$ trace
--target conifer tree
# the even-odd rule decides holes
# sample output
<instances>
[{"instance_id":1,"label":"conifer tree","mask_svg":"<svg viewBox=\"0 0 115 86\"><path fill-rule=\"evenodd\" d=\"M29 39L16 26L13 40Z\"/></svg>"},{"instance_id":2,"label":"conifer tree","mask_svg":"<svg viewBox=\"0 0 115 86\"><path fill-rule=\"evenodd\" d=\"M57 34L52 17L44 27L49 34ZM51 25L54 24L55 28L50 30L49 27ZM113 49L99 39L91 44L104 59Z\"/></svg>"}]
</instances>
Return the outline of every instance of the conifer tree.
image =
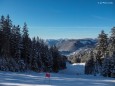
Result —
<instances>
[{"instance_id":1,"label":"conifer tree","mask_svg":"<svg viewBox=\"0 0 115 86\"><path fill-rule=\"evenodd\" d=\"M0 55L2 55L2 49L3 47L2 48L3 44L2 46L3 42L3 27L5 19L4 16L1 16L0 23Z\"/></svg>"},{"instance_id":2,"label":"conifer tree","mask_svg":"<svg viewBox=\"0 0 115 86\"><path fill-rule=\"evenodd\" d=\"M93 74L94 72L94 55L92 49L89 53L89 58L85 65L85 74Z\"/></svg>"},{"instance_id":3,"label":"conifer tree","mask_svg":"<svg viewBox=\"0 0 115 86\"><path fill-rule=\"evenodd\" d=\"M109 43L110 41L108 48L110 56L112 56L113 51L115 51L115 28L114 26L111 30L111 35L109 39Z\"/></svg>"},{"instance_id":4,"label":"conifer tree","mask_svg":"<svg viewBox=\"0 0 115 86\"><path fill-rule=\"evenodd\" d=\"M37 44L35 37L32 39L32 50L31 55L32 53L32 57L31 60L32 58L31 65L31 69L35 71L39 71L38 64L37 60L38 62L38 56L37 52L38 54L37 49L36 42Z\"/></svg>"},{"instance_id":5,"label":"conifer tree","mask_svg":"<svg viewBox=\"0 0 115 86\"><path fill-rule=\"evenodd\" d=\"M105 52L104 59L102 62L102 75L106 77L108 76L109 78L111 75L111 65L109 53L107 52L106 54Z\"/></svg>"},{"instance_id":6,"label":"conifer tree","mask_svg":"<svg viewBox=\"0 0 115 86\"><path fill-rule=\"evenodd\" d=\"M105 34L105 33L102 29L101 34L99 34L98 39L98 41L96 49L97 49L97 53L99 54L99 57L96 58L101 58L105 53L107 49L108 45L108 41L107 34Z\"/></svg>"},{"instance_id":7,"label":"conifer tree","mask_svg":"<svg viewBox=\"0 0 115 86\"><path fill-rule=\"evenodd\" d=\"M29 37L27 24L25 22L23 28L22 41L22 47L23 47L21 51L21 55L22 53L21 58L25 60L24 61L26 64L26 69L30 68L31 61L30 63L31 59L31 39Z\"/></svg>"},{"instance_id":8,"label":"conifer tree","mask_svg":"<svg viewBox=\"0 0 115 86\"><path fill-rule=\"evenodd\" d=\"M38 69L39 72L43 72L44 70L44 64L42 60L42 55L41 54L42 50L41 52L42 48L41 40L38 36L36 39L36 51L37 57Z\"/></svg>"},{"instance_id":9,"label":"conifer tree","mask_svg":"<svg viewBox=\"0 0 115 86\"><path fill-rule=\"evenodd\" d=\"M105 34L105 33L102 29L101 34L99 34L98 38L98 42L96 48L96 56L95 54L96 64L97 72L100 73L101 73L102 67L101 69L102 65L102 60L104 55L107 50L108 46L108 41L107 34Z\"/></svg>"},{"instance_id":10,"label":"conifer tree","mask_svg":"<svg viewBox=\"0 0 115 86\"><path fill-rule=\"evenodd\" d=\"M110 57L112 58L110 60L111 64L111 76L113 76L114 75L115 77L115 28L114 26L111 30L111 34L110 38L109 42L110 41L108 48Z\"/></svg>"},{"instance_id":11,"label":"conifer tree","mask_svg":"<svg viewBox=\"0 0 115 86\"><path fill-rule=\"evenodd\" d=\"M7 15L6 20L5 18L2 26L3 30L3 40L4 42L3 47L2 50L3 48L3 53L4 57L9 58L10 56L10 37L11 33L12 21L10 19L9 15Z\"/></svg>"},{"instance_id":12,"label":"conifer tree","mask_svg":"<svg viewBox=\"0 0 115 86\"><path fill-rule=\"evenodd\" d=\"M115 77L115 52L114 50L112 56L110 60L111 64L110 62L111 70L110 68L111 73L111 77Z\"/></svg>"},{"instance_id":13,"label":"conifer tree","mask_svg":"<svg viewBox=\"0 0 115 86\"><path fill-rule=\"evenodd\" d=\"M60 59L60 55L58 50L55 45L51 47L50 50L52 54L53 60L53 70L54 72L58 72L60 68L59 63Z\"/></svg>"}]
</instances>

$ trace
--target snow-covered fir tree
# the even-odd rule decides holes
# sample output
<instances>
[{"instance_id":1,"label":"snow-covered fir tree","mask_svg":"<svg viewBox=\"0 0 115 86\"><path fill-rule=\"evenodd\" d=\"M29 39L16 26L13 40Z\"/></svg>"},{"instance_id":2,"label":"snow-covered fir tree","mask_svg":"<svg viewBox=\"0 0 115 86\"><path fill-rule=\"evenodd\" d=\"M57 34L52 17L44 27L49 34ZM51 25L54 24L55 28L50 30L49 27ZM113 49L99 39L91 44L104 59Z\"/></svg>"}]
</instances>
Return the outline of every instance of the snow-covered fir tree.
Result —
<instances>
[{"instance_id":1,"label":"snow-covered fir tree","mask_svg":"<svg viewBox=\"0 0 115 86\"><path fill-rule=\"evenodd\" d=\"M101 73L102 67L102 63L103 57L106 51L107 51L108 45L108 38L106 33L105 35L105 33L102 29L101 34L99 34L98 39L98 41L95 52L96 53L95 56L96 61L95 65L97 69L97 73Z\"/></svg>"},{"instance_id":2,"label":"snow-covered fir tree","mask_svg":"<svg viewBox=\"0 0 115 86\"><path fill-rule=\"evenodd\" d=\"M110 62L111 60L111 76L114 76L115 78L115 28L114 26L111 30L111 35L109 39L110 42L108 47L110 58L111 56Z\"/></svg>"},{"instance_id":3,"label":"snow-covered fir tree","mask_svg":"<svg viewBox=\"0 0 115 86\"><path fill-rule=\"evenodd\" d=\"M7 19L4 19L2 27L3 29L3 39L4 43L2 45L2 52L4 57L6 58L10 58L10 38L11 32L12 22L8 14L6 18Z\"/></svg>"},{"instance_id":4,"label":"snow-covered fir tree","mask_svg":"<svg viewBox=\"0 0 115 86\"><path fill-rule=\"evenodd\" d=\"M104 58L102 62L102 69L101 74L106 77L108 76L109 78L111 75L111 66L110 57L108 52L107 51L103 57L104 57Z\"/></svg>"},{"instance_id":5,"label":"snow-covered fir tree","mask_svg":"<svg viewBox=\"0 0 115 86\"><path fill-rule=\"evenodd\" d=\"M38 55L37 52L36 41L35 36L32 40L32 53L31 51L32 56L31 67L31 69L37 71L38 69L37 61L38 57L37 59Z\"/></svg>"},{"instance_id":6,"label":"snow-covered fir tree","mask_svg":"<svg viewBox=\"0 0 115 86\"><path fill-rule=\"evenodd\" d=\"M111 65L111 70L110 68L111 73L111 77L115 77L115 51L113 51L113 54L110 60L111 62L110 67Z\"/></svg>"},{"instance_id":7,"label":"snow-covered fir tree","mask_svg":"<svg viewBox=\"0 0 115 86\"><path fill-rule=\"evenodd\" d=\"M58 51L56 47L57 46L52 46L50 49L51 52L53 57L53 71L58 72L59 68L59 62L58 61L59 57L60 57L58 52L56 51Z\"/></svg>"},{"instance_id":8,"label":"snow-covered fir tree","mask_svg":"<svg viewBox=\"0 0 115 86\"><path fill-rule=\"evenodd\" d=\"M85 66L85 74L93 74L94 72L94 55L92 49L89 53L89 59L86 61Z\"/></svg>"},{"instance_id":9,"label":"snow-covered fir tree","mask_svg":"<svg viewBox=\"0 0 115 86\"><path fill-rule=\"evenodd\" d=\"M31 61L30 63L31 59L31 40L29 36L27 24L25 22L24 24L23 29L22 33L23 31L22 38L22 44L23 46L21 54L21 58L25 60L24 61L26 64L26 69L30 69L31 65Z\"/></svg>"}]
</instances>

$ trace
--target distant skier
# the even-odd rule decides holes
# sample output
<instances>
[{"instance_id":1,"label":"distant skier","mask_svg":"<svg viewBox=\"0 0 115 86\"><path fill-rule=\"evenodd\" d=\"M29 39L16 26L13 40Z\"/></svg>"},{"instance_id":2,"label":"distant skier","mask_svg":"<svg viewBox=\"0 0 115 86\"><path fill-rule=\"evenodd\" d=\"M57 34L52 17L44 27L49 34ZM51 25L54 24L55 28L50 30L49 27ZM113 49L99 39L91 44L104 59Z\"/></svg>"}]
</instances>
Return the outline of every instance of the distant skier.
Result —
<instances>
[{"instance_id":1,"label":"distant skier","mask_svg":"<svg viewBox=\"0 0 115 86\"><path fill-rule=\"evenodd\" d=\"M49 72L46 72L45 76L45 80L47 77L49 80L49 85L50 83L50 78L51 76Z\"/></svg>"}]
</instances>

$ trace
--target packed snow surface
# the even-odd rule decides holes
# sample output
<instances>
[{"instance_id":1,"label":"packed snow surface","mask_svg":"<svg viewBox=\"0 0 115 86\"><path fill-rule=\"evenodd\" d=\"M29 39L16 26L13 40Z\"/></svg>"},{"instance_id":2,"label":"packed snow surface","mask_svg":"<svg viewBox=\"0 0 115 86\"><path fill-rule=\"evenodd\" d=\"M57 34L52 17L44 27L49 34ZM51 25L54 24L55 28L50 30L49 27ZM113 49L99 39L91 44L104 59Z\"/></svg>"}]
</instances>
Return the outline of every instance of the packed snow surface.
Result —
<instances>
[{"instance_id":1,"label":"packed snow surface","mask_svg":"<svg viewBox=\"0 0 115 86\"><path fill-rule=\"evenodd\" d=\"M106 78L101 76L85 75L83 73L84 67L84 63L82 64L72 64L72 65L68 63L67 62L67 66L68 68L59 72L60 73L51 73L51 76L49 80L49 78L45 78L45 73L38 73L30 71L24 73L10 72L6 72L0 71L0 86L115 86L115 78Z\"/></svg>"},{"instance_id":2,"label":"packed snow surface","mask_svg":"<svg viewBox=\"0 0 115 86\"><path fill-rule=\"evenodd\" d=\"M84 67L85 63L73 63L75 64L66 63L67 69L60 71L60 73L72 75L83 75L84 73Z\"/></svg>"}]
</instances>

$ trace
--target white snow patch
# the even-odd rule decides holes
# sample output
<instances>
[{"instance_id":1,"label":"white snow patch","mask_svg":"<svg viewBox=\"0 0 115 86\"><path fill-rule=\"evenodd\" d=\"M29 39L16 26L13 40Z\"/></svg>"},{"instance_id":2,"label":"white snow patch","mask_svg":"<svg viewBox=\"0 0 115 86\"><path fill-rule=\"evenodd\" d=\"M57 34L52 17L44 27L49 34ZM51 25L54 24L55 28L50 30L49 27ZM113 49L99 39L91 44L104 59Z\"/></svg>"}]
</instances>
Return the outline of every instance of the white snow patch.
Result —
<instances>
[{"instance_id":1,"label":"white snow patch","mask_svg":"<svg viewBox=\"0 0 115 86\"><path fill-rule=\"evenodd\" d=\"M65 65L67 65L67 69L60 71L60 73L74 75L79 75L84 74L84 67L85 63L76 63L72 64L68 63Z\"/></svg>"},{"instance_id":2,"label":"white snow patch","mask_svg":"<svg viewBox=\"0 0 115 86\"><path fill-rule=\"evenodd\" d=\"M83 44L92 43L86 40L81 40L80 42Z\"/></svg>"}]
</instances>

